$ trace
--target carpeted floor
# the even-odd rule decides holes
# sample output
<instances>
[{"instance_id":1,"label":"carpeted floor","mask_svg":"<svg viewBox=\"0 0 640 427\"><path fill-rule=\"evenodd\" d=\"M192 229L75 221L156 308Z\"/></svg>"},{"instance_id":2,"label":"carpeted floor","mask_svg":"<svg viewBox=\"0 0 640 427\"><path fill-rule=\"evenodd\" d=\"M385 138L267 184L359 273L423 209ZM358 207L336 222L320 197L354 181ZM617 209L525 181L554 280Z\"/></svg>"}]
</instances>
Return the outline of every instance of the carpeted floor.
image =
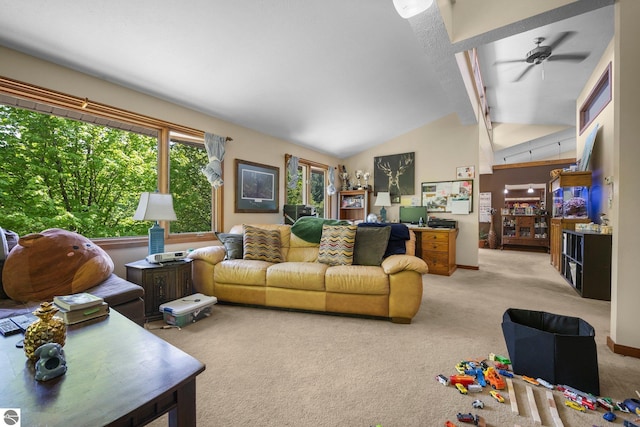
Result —
<instances>
[{"instance_id":1,"label":"carpeted floor","mask_svg":"<svg viewBox=\"0 0 640 427\"><path fill-rule=\"evenodd\" d=\"M501 404L492 399L487 391L463 396L454 388L441 385L434 378L437 374L452 375L457 362L467 359L486 358L490 352L507 356L501 325L503 312L510 307L544 311L583 318L595 328L599 362L601 394L619 400L635 396L640 387L640 360L613 354L605 345L609 329L610 303L580 298L549 263L549 254L481 249L479 270L458 270L450 277L425 275L423 304L411 325L396 325L387 321L216 304L212 316L182 329L153 329L154 333L205 363L207 369L197 378L197 410L199 426L381 426L386 427L443 426L448 419L461 426L455 419L458 412L480 414L489 426L536 426L527 398L526 384L517 376L513 381L520 415L512 413L509 401ZM554 398L564 426L610 425L602 417L603 411L581 413L565 406L562 394L554 390ZM536 387L533 392L543 426L557 426L550 411L544 387ZM485 409L472 409L473 399L482 399ZM617 425L622 425L622 418L635 419L630 415L618 413ZM166 425L166 416L154 422L152 426ZM150 329L162 326L161 321L149 324Z\"/></svg>"}]
</instances>

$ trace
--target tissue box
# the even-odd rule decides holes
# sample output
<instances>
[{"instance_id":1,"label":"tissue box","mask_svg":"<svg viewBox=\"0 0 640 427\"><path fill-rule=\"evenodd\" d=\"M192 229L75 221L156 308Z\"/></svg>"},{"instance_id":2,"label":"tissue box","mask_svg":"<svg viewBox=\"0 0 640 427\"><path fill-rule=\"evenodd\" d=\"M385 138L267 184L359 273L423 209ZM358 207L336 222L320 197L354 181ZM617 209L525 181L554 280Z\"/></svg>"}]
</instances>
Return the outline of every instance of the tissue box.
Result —
<instances>
[{"instance_id":1,"label":"tissue box","mask_svg":"<svg viewBox=\"0 0 640 427\"><path fill-rule=\"evenodd\" d=\"M205 317L210 316L213 305L217 303L217 298L198 293L193 295L185 297L160 305L159 309L163 314L164 321L168 324L180 327L193 323Z\"/></svg>"}]
</instances>

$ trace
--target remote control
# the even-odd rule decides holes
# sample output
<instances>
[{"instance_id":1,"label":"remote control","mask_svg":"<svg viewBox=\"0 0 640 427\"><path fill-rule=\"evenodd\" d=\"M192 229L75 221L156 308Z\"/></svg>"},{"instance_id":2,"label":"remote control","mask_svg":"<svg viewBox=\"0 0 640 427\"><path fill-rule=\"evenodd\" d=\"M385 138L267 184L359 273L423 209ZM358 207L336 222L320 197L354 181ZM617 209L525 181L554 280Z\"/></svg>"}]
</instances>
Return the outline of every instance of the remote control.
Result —
<instances>
[{"instance_id":1,"label":"remote control","mask_svg":"<svg viewBox=\"0 0 640 427\"><path fill-rule=\"evenodd\" d=\"M21 331L21 328L13 322L8 318L4 319L0 319L0 332L3 336L7 336L22 332Z\"/></svg>"}]
</instances>

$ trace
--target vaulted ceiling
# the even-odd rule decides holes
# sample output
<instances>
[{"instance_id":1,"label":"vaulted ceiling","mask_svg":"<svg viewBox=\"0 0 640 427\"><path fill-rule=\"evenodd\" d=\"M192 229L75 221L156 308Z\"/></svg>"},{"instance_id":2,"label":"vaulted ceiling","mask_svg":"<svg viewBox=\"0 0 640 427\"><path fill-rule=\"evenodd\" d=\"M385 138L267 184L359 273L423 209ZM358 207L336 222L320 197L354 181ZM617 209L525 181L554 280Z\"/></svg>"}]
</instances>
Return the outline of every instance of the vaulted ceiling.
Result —
<instances>
[{"instance_id":1,"label":"vaulted ceiling","mask_svg":"<svg viewBox=\"0 0 640 427\"><path fill-rule=\"evenodd\" d=\"M0 44L286 140L345 158L455 112L464 125L475 122L471 103L463 84L455 54L477 46L495 131L496 164L507 160L507 150L530 152L534 144L542 146L558 139L571 139L575 118L575 100L613 35L613 0L558 1L563 6L472 34L452 38L450 10L480 8L476 0L439 0L428 10L406 21L398 15L391 0L317 0L313 1L261 0L194 0L187 2L149 0L93 2L31 0L27 1L0 0ZM550 44L564 32L570 32L553 50L551 57L515 81L528 64L502 61L521 60L535 46L534 39L542 36ZM553 56L584 55L582 61L553 61ZM484 2L476 18L481 24L488 3L504 3L504 0Z\"/></svg>"}]
</instances>

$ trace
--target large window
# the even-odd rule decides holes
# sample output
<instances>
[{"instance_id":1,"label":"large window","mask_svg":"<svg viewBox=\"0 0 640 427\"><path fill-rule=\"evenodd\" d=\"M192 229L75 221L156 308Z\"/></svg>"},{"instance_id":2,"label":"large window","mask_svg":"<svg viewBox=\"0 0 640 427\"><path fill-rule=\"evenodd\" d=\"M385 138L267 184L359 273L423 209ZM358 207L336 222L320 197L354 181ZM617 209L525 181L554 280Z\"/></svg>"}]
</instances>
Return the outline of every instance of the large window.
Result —
<instances>
[{"instance_id":1,"label":"large window","mask_svg":"<svg viewBox=\"0 0 640 427\"><path fill-rule=\"evenodd\" d=\"M314 207L318 217L324 218L326 213L330 213L329 200L326 196L327 176L328 166L307 160L303 159L299 159L298 164L298 172L299 176L296 188L291 190L287 185L287 191L286 204L312 206ZM286 154L285 159L285 171L289 160L290 156ZM287 183L290 178L289 173L287 173Z\"/></svg>"},{"instance_id":2,"label":"large window","mask_svg":"<svg viewBox=\"0 0 640 427\"><path fill-rule=\"evenodd\" d=\"M128 237L120 242L133 243L131 236L145 236L150 223L132 220L141 192L156 190L172 194L178 220L164 224L168 242L190 239L211 238L213 225L220 222L214 215L221 191L214 191L200 170L208 162L203 143L203 132L156 120L6 79L0 78L0 203L1 227L16 231L21 235L53 227L68 229L92 238Z\"/></svg>"}]
</instances>

